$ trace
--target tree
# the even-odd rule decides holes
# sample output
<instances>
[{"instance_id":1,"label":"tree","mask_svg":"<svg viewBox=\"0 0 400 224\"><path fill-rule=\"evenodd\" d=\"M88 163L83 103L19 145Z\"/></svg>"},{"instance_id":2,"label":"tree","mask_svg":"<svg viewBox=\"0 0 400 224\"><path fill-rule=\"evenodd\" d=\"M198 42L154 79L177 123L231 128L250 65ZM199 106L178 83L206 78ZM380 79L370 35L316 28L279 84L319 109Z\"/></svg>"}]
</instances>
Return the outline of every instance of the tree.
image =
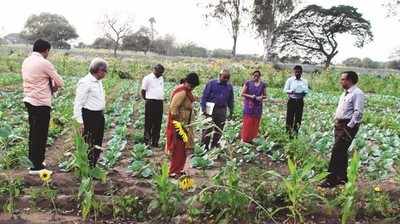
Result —
<instances>
[{"instance_id":1,"label":"tree","mask_svg":"<svg viewBox=\"0 0 400 224\"><path fill-rule=\"evenodd\" d=\"M114 42L106 38L96 38L96 39L91 46L92 48L99 49L110 49L114 46Z\"/></svg>"},{"instance_id":2,"label":"tree","mask_svg":"<svg viewBox=\"0 0 400 224\"><path fill-rule=\"evenodd\" d=\"M7 43L14 44L26 44L27 42L26 38L25 40L24 37L19 33L11 33L4 36L4 38Z\"/></svg>"},{"instance_id":3,"label":"tree","mask_svg":"<svg viewBox=\"0 0 400 224\"><path fill-rule=\"evenodd\" d=\"M31 43L40 38L46 39L51 43L54 48L70 48L70 43L69 45L67 41L78 38L75 28L66 20L66 18L60 15L48 13L42 13L38 15L31 15L26 22L22 34L26 40L27 40Z\"/></svg>"},{"instance_id":4,"label":"tree","mask_svg":"<svg viewBox=\"0 0 400 224\"><path fill-rule=\"evenodd\" d=\"M149 50L150 50L152 42L154 41L155 33L154 25L156 22L155 18L154 17L150 17L152 18L149 18L150 27L151 31L151 35L150 39Z\"/></svg>"},{"instance_id":5,"label":"tree","mask_svg":"<svg viewBox=\"0 0 400 224\"><path fill-rule=\"evenodd\" d=\"M392 60L388 62L387 63L387 67L391 69L395 69L400 70L400 60Z\"/></svg>"},{"instance_id":6,"label":"tree","mask_svg":"<svg viewBox=\"0 0 400 224\"><path fill-rule=\"evenodd\" d=\"M275 43L276 35L276 31L280 24L287 19L288 16L292 13L295 8L296 0L254 0L254 3L252 13L252 23L255 28L258 35L262 39L264 47L264 61L271 61L273 53L273 47Z\"/></svg>"},{"instance_id":7,"label":"tree","mask_svg":"<svg viewBox=\"0 0 400 224\"><path fill-rule=\"evenodd\" d=\"M372 59L365 57L367 58L363 58L362 61L362 67L367 68L371 68L375 69L380 67L380 63L376 61L373 61Z\"/></svg>"},{"instance_id":8,"label":"tree","mask_svg":"<svg viewBox=\"0 0 400 224\"><path fill-rule=\"evenodd\" d=\"M236 55L237 42L239 33L244 15L249 11L245 5L244 7L244 0L218 0L217 3L210 3L205 6L207 11L205 15L206 19L212 18L227 26L228 30L230 33L233 40L232 55L234 58Z\"/></svg>"},{"instance_id":9,"label":"tree","mask_svg":"<svg viewBox=\"0 0 400 224\"><path fill-rule=\"evenodd\" d=\"M348 58L343 61L342 64L346 66L355 67L362 67L362 60L360 58L354 57L350 57L352 58Z\"/></svg>"},{"instance_id":10,"label":"tree","mask_svg":"<svg viewBox=\"0 0 400 224\"><path fill-rule=\"evenodd\" d=\"M117 52L121 45L121 40L132 33L132 26L133 20L129 19L124 20L115 16L105 15L103 19L100 23L102 25L104 34L105 37L113 42L113 47L114 57L117 57Z\"/></svg>"},{"instance_id":11,"label":"tree","mask_svg":"<svg viewBox=\"0 0 400 224\"><path fill-rule=\"evenodd\" d=\"M230 50L222 49L214 49L212 52L211 56L214 58L228 58L232 55L231 54Z\"/></svg>"},{"instance_id":12,"label":"tree","mask_svg":"<svg viewBox=\"0 0 400 224\"><path fill-rule=\"evenodd\" d=\"M338 43L336 39L339 34L348 34L356 38L355 47L362 47L367 43L373 39L373 35L371 31L371 25L354 7L341 5L333 7L329 9L325 9L317 5L309 5L294 15L280 26L277 31L278 36L277 41L277 48L282 52L290 55L293 54L300 55L306 59L312 61L316 60L325 62L325 68L329 67L333 58L338 54Z\"/></svg>"},{"instance_id":13,"label":"tree","mask_svg":"<svg viewBox=\"0 0 400 224\"><path fill-rule=\"evenodd\" d=\"M151 41L150 39L151 33L146 27L141 27L138 31L131 35L125 37L122 41L122 48L127 50L140 51L144 52L146 54L149 49Z\"/></svg>"},{"instance_id":14,"label":"tree","mask_svg":"<svg viewBox=\"0 0 400 224\"><path fill-rule=\"evenodd\" d=\"M174 36L168 34L163 37L156 38L154 42L153 42L151 51L162 55L167 55L169 56L176 55L175 38Z\"/></svg>"},{"instance_id":15,"label":"tree","mask_svg":"<svg viewBox=\"0 0 400 224\"><path fill-rule=\"evenodd\" d=\"M197 46L195 43L191 42L179 46L177 50L180 55L192 57L207 57L208 55L208 50L205 48Z\"/></svg>"}]
</instances>

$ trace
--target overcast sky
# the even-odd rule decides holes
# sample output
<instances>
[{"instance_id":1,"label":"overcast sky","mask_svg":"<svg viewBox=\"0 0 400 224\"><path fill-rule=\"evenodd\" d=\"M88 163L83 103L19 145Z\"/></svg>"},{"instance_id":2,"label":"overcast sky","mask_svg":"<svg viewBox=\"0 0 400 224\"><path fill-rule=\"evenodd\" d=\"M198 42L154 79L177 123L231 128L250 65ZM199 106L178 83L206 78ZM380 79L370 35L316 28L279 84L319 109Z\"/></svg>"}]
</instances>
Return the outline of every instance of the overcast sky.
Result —
<instances>
[{"instance_id":1,"label":"overcast sky","mask_svg":"<svg viewBox=\"0 0 400 224\"><path fill-rule=\"evenodd\" d=\"M0 12L0 31L2 35L13 32L18 32L22 30L25 22L29 15L47 12L61 14L75 27L80 36L78 40L87 43L92 43L95 38L101 35L98 23L103 14L115 14L132 17L137 28L141 25L148 25L148 18L155 17L157 22L155 27L159 34L173 34L180 43L192 41L199 45L210 49L221 48L230 49L232 44L231 38L224 27L214 22L210 25L206 26L202 16L202 9L197 4L201 0L98 0L94 1L76 0L63 1L57 0L4 0ZM361 49L354 47L352 39L344 36L339 38L339 53L335 59L337 63L348 57L369 57L375 60L388 60L394 49L400 46L400 33L399 28L400 22L395 19L385 18L386 11L381 5L383 0L303 0L304 4L318 4L324 7L329 7L334 5L345 4L357 7L364 17L371 22L374 35L374 41ZM242 33L238 41L238 53L253 53L262 54L262 43L250 29Z\"/></svg>"}]
</instances>

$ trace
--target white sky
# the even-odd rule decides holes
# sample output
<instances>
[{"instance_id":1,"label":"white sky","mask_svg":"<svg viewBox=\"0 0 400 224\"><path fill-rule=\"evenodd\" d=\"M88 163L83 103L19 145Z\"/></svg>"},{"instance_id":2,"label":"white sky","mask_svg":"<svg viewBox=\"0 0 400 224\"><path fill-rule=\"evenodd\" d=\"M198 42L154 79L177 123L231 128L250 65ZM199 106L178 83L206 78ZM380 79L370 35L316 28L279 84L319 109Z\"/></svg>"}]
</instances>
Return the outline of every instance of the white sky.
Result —
<instances>
[{"instance_id":1,"label":"white sky","mask_svg":"<svg viewBox=\"0 0 400 224\"><path fill-rule=\"evenodd\" d=\"M193 41L199 45L211 49L220 48L231 49L232 41L224 26L214 23L206 27L202 15L203 11L197 4L201 0L95 0L71 0L67 1L53 0L2 0L2 6L0 10L0 35L21 31L27 18L32 14L37 14L41 12L47 12L61 14L75 27L80 36L78 40L90 44L97 37L101 35L98 22L104 14L118 14L132 17L136 26L148 25L148 18L155 17L157 22L155 27L159 34L173 34L179 42ZM354 6L371 22L374 35L374 41L361 49L354 47L351 39L347 37L339 37L339 53L335 59L337 63L348 57L369 57L375 60L388 60L394 49L400 46L399 38L400 34L399 28L400 22L395 19L386 18L386 11L381 5L383 0L303 0L304 4L318 4L324 7L329 7L334 5L345 4ZM262 54L262 43L250 29L243 32L238 41L238 53L253 53Z\"/></svg>"}]
</instances>

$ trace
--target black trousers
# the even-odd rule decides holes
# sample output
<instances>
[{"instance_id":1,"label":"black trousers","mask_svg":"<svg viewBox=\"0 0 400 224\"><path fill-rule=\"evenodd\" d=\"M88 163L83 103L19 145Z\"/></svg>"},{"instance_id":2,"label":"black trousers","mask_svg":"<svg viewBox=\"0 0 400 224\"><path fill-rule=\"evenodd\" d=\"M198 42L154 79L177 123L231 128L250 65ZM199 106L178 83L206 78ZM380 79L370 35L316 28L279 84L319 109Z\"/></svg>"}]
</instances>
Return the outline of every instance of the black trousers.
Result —
<instances>
[{"instance_id":1,"label":"black trousers","mask_svg":"<svg viewBox=\"0 0 400 224\"><path fill-rule=\"evenodd\" d=\"M26 107L28 112L29 124L29 158L33 165L32 169L41 169L45 167L42 164L45 158L45 151L47 142L51 108L48 106L34 106L29 103L25 102Z\"/></svg>"},{"instance_id":2,"label":"black trousers","mask_svg":"<svg viewBox=\"0 0 400 224\"><path fill-rule=\"evenodd\" d=\"M98 160L101 152L102 151L94 146L102 146L102 141L103 141L105 121L103 111L92 111L82 107L82 115L84 127L83 136L86 142L89 146L88 158L89 160L90 166L94 167Z\"/></svg>"},{"instance_id":3,"label":"black trousers","mask_svg":"<svg viewBox=\"0 0 400 224\"><path fill-rule=\"evenodd\" d=\"M289 134L292 134L294 131L296 135L297 134L301 124L302 118L303 113L304 101L303 99L295 99L289 98L287 105L286 124L286 129Z\"/></svg>"},{"instance_id":4,"label":"black trousers","mask_svg":"<svg viewBox=\"0 0 400 224\"><path fill-rule=\"evenodd\" d=\"M334 183L339 181L343 181L347 182L347 177L348 155L348 150L359 129L359 124L352 128L347 127L347 123L351 120L339 120L341 121L336 121L335 126L334 132L335 140L332 150L331 158L328 171L329 171L328 180Z\"/></svg>"},{"instance_id":5,"label":"black trousers","mask_svg":"<svg viewBox=\"0 0 400 224\"><path fill-rule=\"evenodd\" d=\"M145 115L144 136L145 144L150 145L157 147L158 147L158 143L160 138L160 133L163 111L163 101L161 100L156 100L148 99L145 103Z\"/></svg>"},{"instance_id":6,"label":"black trousers","mask_svg":"<svg viewBox=\"0 0 400 224\"><path fill-rule=\"evenodd\" d=\"M218 147L218 143L222 135L221 131L219 130L223 130L227 116L226 115L227 111L227 107L215 107L213 110L212 117L211 115L213 123L219 128L213 127L206 129L204 129L202 133L202 145L205 145L205 148L208 149L210 148L210 142L212 138L211 147L211 148ZM212 134L213 130L215 132Z\"/></svg>"}]
</instances>

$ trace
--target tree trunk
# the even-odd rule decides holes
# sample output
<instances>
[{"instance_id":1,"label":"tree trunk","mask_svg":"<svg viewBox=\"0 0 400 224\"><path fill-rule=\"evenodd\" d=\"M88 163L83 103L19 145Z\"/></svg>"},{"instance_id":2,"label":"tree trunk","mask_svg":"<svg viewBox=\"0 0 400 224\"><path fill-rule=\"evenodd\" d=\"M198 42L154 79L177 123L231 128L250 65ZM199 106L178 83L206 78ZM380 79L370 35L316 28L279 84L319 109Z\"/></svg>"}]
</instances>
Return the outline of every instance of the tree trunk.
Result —
<instances>
[{"instance_id":1,"label":"tree trunk","mask_svg":"<svg viewBox=\"0 0 400 224\"><path fill-rule=\"evenodd\" d=\"M114 57L117 57L117 52L118 46L114 46L114 47L113 51Z\"/></svg>"},{"instance_id":2,"label":"tree trunk","mask_svg":"<svg viewBox=\"0 0 400 224\"><path fill-rule=\"evenodd\" d=\"M273 61L272 60L272 35L268 34L266 35L265 35L263 40L264 50L264 61L269 62Z\"/></svg>"},{"instance_id":3,"label":"tree trunk","mask_svg":"<svg viewBox=\"0 0 400 224\"><path fill-rule=\"evenodd\" d=\"M324 69L326 70L330 67L332 59L333 59L333 56L329 55L330 56L327 56L325 63Z\"/></svg>"},{"instance_id":4,"label":"tree trunk","mask_svg":"<svg viewBox=\"0 0 400 224\"><path fill-rule=\"evenodd\" d=\"M236 52L237 40L237 36L233 36L233 44L232 53L232 57L235 58L236 56Z\"/></svg>"}]
</instances>

